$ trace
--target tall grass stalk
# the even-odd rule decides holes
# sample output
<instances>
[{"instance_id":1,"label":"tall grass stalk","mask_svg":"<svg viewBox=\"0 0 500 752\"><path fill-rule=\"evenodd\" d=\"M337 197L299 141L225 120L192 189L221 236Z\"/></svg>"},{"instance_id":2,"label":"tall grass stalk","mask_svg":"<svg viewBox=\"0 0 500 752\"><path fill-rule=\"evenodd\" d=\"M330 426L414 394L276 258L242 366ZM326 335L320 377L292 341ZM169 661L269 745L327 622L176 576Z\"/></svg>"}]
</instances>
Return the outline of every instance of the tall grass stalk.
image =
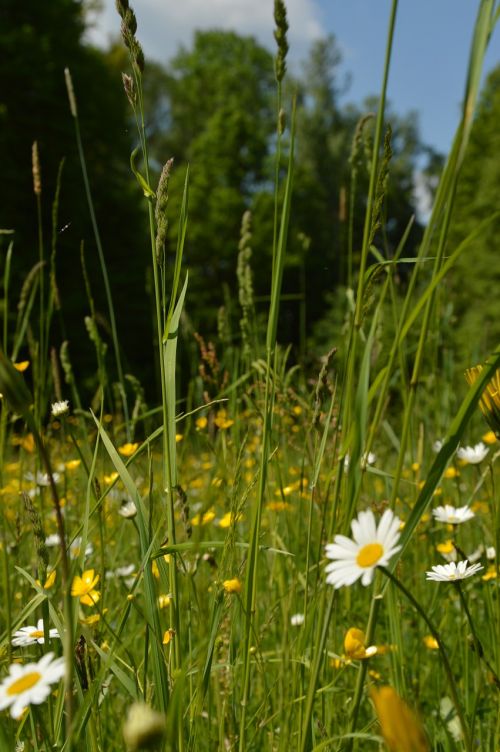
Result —
<instances>
[{"instance_id":1,"label":"tall grass stalk","mask_svg":"<svg viewBox=\"0 0 500 752\"><path fill-rule=\"evenodd\" d=\"M124 376L117 330L115 313L107 268L98 225L94 207L81 135L76 97L70 71L67 67L64 71L70 109L74 124L75 133L85 192L102 274L108 307L108 311L119 386L124 414L125 425L127 434L127 440L131 442L130 424Z\"/></svg>"},{"instance_id":2,"label":"tall grass stalk","mask_svg":"<svg viewBox=\"0 0 500 752\"><path fill-rule=\"evenodd\" d=\"M295 103L292 116L289 158L279 233L272 272L270 305L266 339L266 371L261 458L258 489L252 511L244 595L245 619L242 652L242 672L241 709L239 747L240 752L246 750L246 736L247 708L249 700L251 665L251 637L254 629L257 595L259 541L262 512L265 497L273 417L273 410L275 391L275 378L277 359L277 329L282 280L289 223L293 180L295 123Z\"/></svg>"}]
</instances>

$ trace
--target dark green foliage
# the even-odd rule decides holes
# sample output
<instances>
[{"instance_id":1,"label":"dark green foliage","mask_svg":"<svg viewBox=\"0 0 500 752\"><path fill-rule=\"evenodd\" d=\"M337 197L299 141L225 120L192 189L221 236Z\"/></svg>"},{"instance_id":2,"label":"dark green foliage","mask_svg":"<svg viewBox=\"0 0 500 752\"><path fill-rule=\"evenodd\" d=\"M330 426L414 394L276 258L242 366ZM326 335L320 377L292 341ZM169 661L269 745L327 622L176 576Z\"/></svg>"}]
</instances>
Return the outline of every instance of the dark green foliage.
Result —
<instances>
[{"instance_id":1,"label":"dark green foliage","mask_svg":"<svg viewBox=\"0 0 500 752\"><path fill-rule=\"evenodd\" d=\"M41 168L43 220L45 255L49 255L52 230L51 209L60 162L65 157L56 238L58 248L57 269L63 316L75 366L88 372L94 370L93 355L85 334L83 320L89 309L81 279L79 255L80 242L84 239L87 263L98 310L104 313L106 309L76 147L73 120L70 114L64 78L64 67L70 67L75 88L89 175L106 258L112 279L119 331L127 326L127 343L139 362L149 356L144 330L149 318L143 292L147 254L141 228L141 216L128 166L130 140L125 126L127 104L121 85L121 56L107 55L83 44L84 19L83 4L74 0L53 0L49 2L4 0L0 7L0 152L3 188L0 209L0 227L14 228L13 292L15 296L26 273L38 257L36 207L33 191L31 160L32 143L38 140ZM62 336L53 332L53 345ZM103 337L109 338L103 318ZM0 249L3 258L6 250L5 246Z\"/></svg>"},{"instance_id":2,"label":"dark green foliage","mask_svg":"<svg viewBox=\"0 0 500 752\"><path fill-rule=\"evenodd\" d=\"M483 360L500 340L500 320L497 291L500 284L500 272L498 242L500 231L500 220L496 219L481 236L470 250L460 258L451 280L456 318L454 330L454 343L459 353L461 368ZM500 66L490 73L486 82L472 129L470 139L458 185L448 247L451 254L457 246L480 222L499 210L500 182Z\"/></svg>"}]
</instances>

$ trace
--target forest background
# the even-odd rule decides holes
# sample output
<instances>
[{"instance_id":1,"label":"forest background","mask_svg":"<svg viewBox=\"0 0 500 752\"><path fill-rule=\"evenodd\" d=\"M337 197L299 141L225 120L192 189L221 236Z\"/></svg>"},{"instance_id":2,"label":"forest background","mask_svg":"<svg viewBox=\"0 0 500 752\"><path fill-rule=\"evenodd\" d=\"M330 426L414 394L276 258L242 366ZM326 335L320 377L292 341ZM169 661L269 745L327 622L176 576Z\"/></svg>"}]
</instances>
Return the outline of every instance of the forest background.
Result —
<instances>
[{"instance_id":1,"label":"forest background","mask_svg":"<svg viewBox=\"0 0 500 752\"><path fill-rule=\"evenodd\" d=\"M56 343L68 340L75 369L85 375L89 394L96 384L94 347L83 324L90 307L81 269L84 257L102 339L110 342L110 324L63 73L69 64L75 87L89 179L111 284L126 372L133 372L153 396L154 331L147 213L128 162L136 144L134 119L122 86L122 72L129 70L126 52L118 42L103 52L83 41L90 6L77 0L25 1L3 0L0 10L0 156L2 167L2 200L0 204L0 256L3 265L8 245L13 240L12 288L19 296L26 276L37 263L38 225L31 166L33 141L38 143L42 173L42 224L46 242L56 253L60 315L50 338ZM226 31L201 31L164 66L147 62L145 108L155 185L163 164L172 156L175 161L170 183L170 217L178 217L187 164L190 170L189 229L184 260L190 271L190 293L183 324L185 381L198 361L185 354L197 350L195 331L208 340L238 338L237 261L241 222L245 211L251 210L251 263L257 308L265 312L272 244L275 134L273 55L253 38ZM372 106L369 100L357 106L338 104L349 82L341 71L341 55L334 36L315 41L300 70L287 75L286 89L297 94L296 172L282 302L281 339L293 343L292 357L312 359L341 342L346 304L362 238L353 237L353 258L349 258L346 217L351 156L356 133L369 151ZM494 292L500 279L495 242L500 227L498 221L481 234L473 249L458 262L440 302L445 315L438 333L441 357L452 351L460 369L481 359L500 338L500 304ZM442 156L421 142L416 114L390 112L385 116L392 128L390 173L382 226L376 243L390 259L412 215L416 216L404 254L411 258L421 237L425 217L417 210L414 186L417 164L422 188L432 194L442 165ZM500 66L486 80L458 188L449 241L449 252L481 221L497 209L500 192ZM360 157L356 197L361 215L368 177L366 160ZM177 219L171 220L166 243L175 247ZM403 293L408 272L402 264L399 282ZM57 216L52 210L60 176Z\"/></svg>"}]
</instances>

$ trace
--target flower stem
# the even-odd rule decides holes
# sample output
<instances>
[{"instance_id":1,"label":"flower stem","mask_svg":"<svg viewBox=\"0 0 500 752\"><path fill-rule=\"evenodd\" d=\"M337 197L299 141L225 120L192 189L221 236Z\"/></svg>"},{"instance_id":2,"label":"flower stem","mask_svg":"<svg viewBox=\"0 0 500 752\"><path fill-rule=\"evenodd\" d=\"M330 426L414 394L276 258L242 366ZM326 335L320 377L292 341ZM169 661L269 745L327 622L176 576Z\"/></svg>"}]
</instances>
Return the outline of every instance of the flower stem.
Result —
<instances>
[{"instance_id":1,"label":"flower stem","mask_svg":"<svg viewBox=\"0 0 500 752\"><path fill-rule=\"evenodd\" d=\"M500 679L495 671L486 657L480 640L475 629L471 614L467 604L463 590L460 582L457 581L453 583L459 595L460 601L468 621L472 636L475 650L479 659L483 661L490 672L491 672L493 680L497 690L500 690Z\"/></svg>"},{"instance_id":2,"label":"flower stem","mask_svg":"<svg viewBox=\"0 0 500 752\"><path fill-rule=\"evenodd\" d=\"M440 652L445 672L446 673L453 702L460 724L466 749L471 752L473 748L469 730L465 720L463 709L459 699L456 685L448 655L439 633L431 621L423 608L414 597L398 579L394 574L384 567L378 567L383 573L403 594L409 601L425 622L430 632L436 641Z\"/></svg>"}]
</instances>

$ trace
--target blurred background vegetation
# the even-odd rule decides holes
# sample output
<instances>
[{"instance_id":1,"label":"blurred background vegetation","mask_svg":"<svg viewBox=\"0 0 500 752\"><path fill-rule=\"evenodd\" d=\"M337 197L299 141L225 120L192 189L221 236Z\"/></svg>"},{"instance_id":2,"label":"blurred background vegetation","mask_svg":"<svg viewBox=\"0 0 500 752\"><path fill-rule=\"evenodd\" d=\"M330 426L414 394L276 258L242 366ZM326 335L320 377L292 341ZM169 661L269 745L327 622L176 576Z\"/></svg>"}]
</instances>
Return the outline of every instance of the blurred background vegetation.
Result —
<instances>
[{"instance_id":1,"label":"blurred background vegetation","mask_svg":"<svg viewBox=\"0 0 500 752\"><path fill-rule=\"evenodd\" d=\"M111 283L126 370L137 375L151 393L154 356L148 222L142 194L129 168L130 152L137 146L132 113L123 90L121 74L129 68L125 50L119 43L102 52L85 43L86 6L77 0L26 1L3 0L0 9L0 158L2 166L1 229L14 231L0 235L2 265L9 242L13 241L12 299L19 296L24 279L38 259L37 211L32 186L31 149L38 142L42 174L43 235L46 249L57 247L57 279L61 309L50 334L55 345L69 339L73 363L92 388L96 358L83 323L90 307L82 280L80 249L82 241L102 339L110 341L106 303L62 71L70 67L76 92L89 177ZM269 292L273 218L273 160L275 144L273 55L252 38L223 31L196 32L190 49L182 47L166 67L146 62L145 91L154 186L165 161L175 159L170 185L170 222L166 251L174 246L186 167L190 166L189 223L185 262L191 272L184 324L190 347L197 349L193 333L198 331L206 340L216 338L221 305L225 310L226 337L239 338L236 270L242 215L251 210L251 263L257 307ZM287 75L287 93L298 94L296 171L282 309L280 340L293 343L292 357L313 358L340 343L348 290L352 286L351 263L355 269L371 155L371 102L340 107L339 98L347 83L338 70L342 58L333 36L316 42L298 74ZM439 330L440 346L457 350L460 368L484 357L500 336L497 296L490 294L500 275L494 252L499 221L483 233L471 252L462 256L440 300L448 325ZM412 216L416 217L403 255L413 256L426 218L416 205L414 185L418 171L421 193L432 193L443 158L420 142L417 113L396 114L389 109L387 119L392 128L390 180L375 245L390 259ZM458 189L448 252L497 207L500 190L500 69L494 70L486 83ZM347 201L356 208L351 262L348 253ZM62 171L59 208L54 218L53 203L61 163ZM351 158L357 159L357 185L350 184ZM404 288L408 269L402 263L399 284Z\"/></svg>"}]
</instances>

